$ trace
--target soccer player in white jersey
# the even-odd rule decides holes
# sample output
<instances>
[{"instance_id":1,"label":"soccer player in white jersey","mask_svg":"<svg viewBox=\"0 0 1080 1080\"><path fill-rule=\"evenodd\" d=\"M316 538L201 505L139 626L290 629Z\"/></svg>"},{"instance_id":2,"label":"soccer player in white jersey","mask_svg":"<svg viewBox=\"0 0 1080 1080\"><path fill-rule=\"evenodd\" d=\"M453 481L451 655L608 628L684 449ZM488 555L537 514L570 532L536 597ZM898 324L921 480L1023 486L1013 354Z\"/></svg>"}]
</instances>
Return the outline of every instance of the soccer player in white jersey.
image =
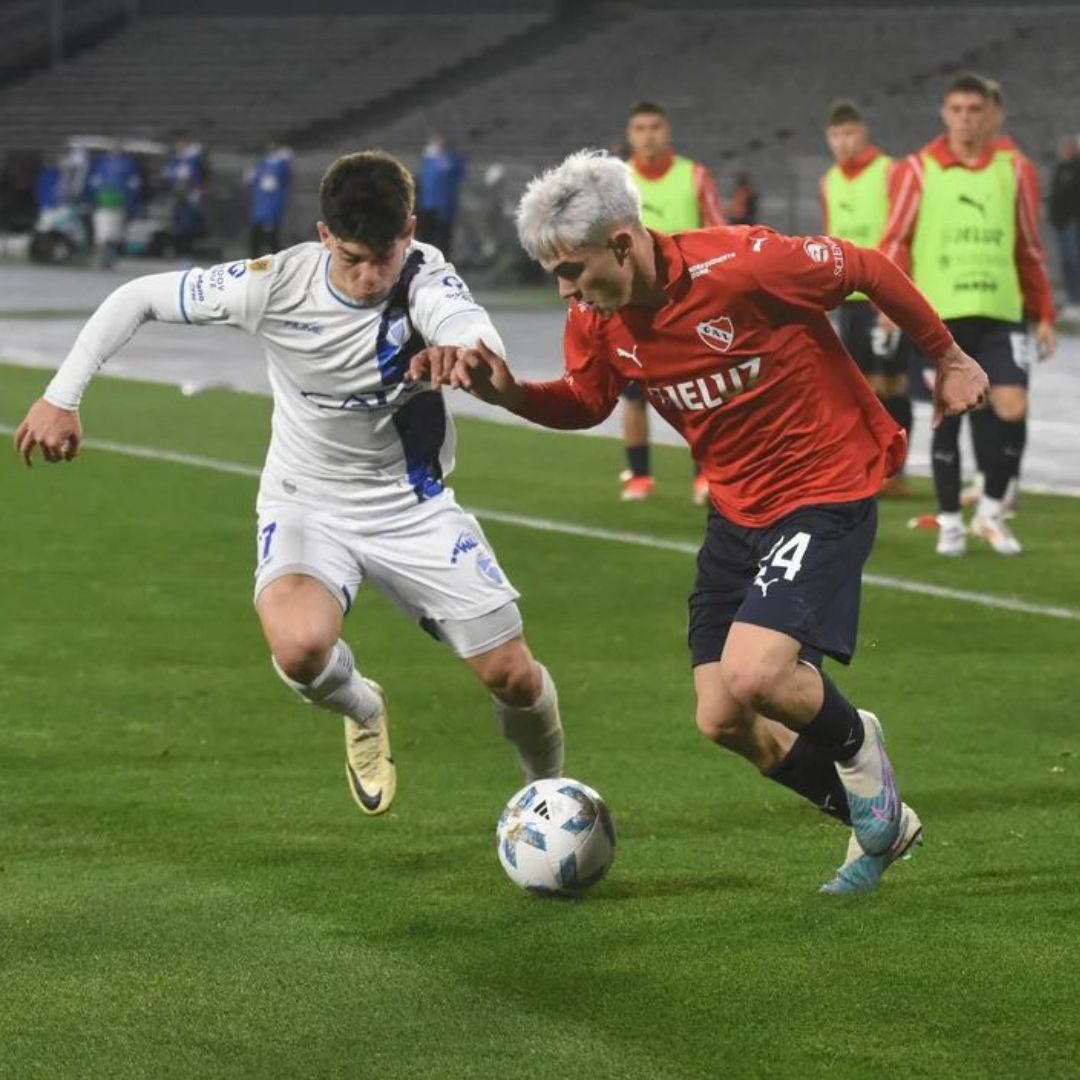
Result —
<instances>
[{"instance_id":1,"label":"soccer player in white jersey","mask_svg":"<svg viewBox=\"0 0 1080 1080\"><path fill-rule=\"evenodd\" d=\"M454 462L454 428L438 389L404 380L412 356L426 348L470 346L480 338L502 354L503 346L486 313L436 248L414 241L414 185L408 170L387 154L363 151L334 161L321 182L319 242L303 243L262 258L139 278L115 290L88 321L59 370L16 431L15 446L29 466L36 447L51 463L75 458L83 438L78 409L91 376L147 321L237 327L257 336L265 346L274 401L271 440L259 487L255 605L278 675L305 701L344 716L348 788L364 813L387 811L397 786L389 744L385 695L377 683L360 675L340 631L362 583L368 581L464 661L492 693L499 727L517 750L527 780L562 773L563 738L554 683L526 646L515 590L499 566L477 521L461 509L444 481Z\"/></svg>"}]
</instances>

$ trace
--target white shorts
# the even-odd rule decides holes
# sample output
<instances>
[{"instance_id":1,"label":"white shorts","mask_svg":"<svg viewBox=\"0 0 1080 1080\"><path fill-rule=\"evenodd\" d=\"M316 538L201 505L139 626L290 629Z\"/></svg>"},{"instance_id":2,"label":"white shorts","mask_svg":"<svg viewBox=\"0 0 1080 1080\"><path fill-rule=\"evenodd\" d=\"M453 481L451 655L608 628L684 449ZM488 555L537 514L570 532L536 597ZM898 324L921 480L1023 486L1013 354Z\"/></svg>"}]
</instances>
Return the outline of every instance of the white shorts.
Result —
<instances>
[{"instance_id":1,"label":"white shorts","mask_svg":"<svg viewBox=\"0 0 1080 1080\"><path fill-rule=\"evenodd\" d=\"M429 503L415 519L402 515L377 532L359 528L353 521L291 503L260 499L255 579L255 597L275 579L290 574L304 574L320 580L348 613L363 582L368 581L401 610L439 640L445 641L460 657L478 656L521 634L523 625L515 602L520 595L501 570L478 522L446 494L439 499L445 504L432 514Z\"/></svg>"},{"instance_id":2,"label":"white shorts","mask_svg":"<svg viewBox=\"0 0 1080 1080\"><path fill-rule=\"evenodd\" d=\"M100 208L93 211L93 221L95 242L99 245L110 243L121 243L124 238L126 226L126 214L123 209L115 208Z\"/></svg>"}]
</instances>

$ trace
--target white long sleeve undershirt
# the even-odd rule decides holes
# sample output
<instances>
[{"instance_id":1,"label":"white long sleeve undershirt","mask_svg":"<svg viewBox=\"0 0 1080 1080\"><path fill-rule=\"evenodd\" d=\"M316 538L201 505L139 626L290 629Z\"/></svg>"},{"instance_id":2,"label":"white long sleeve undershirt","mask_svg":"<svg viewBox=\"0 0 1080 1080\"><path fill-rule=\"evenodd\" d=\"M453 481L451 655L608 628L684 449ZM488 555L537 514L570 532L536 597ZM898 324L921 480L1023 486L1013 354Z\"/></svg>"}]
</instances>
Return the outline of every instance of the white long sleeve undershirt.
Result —
<instances>
[{"instance_id":1,"label":"white long sleeve undershirt","mask_svg":"<svg viewBox=\"0 0 1080 1080\"><path fill-rule=\"evenodd\" d=\"M77 410L88 384L104 363L123 347L147 321L185 322L180 305L180 291L184 272L170 272L144 276L122 285L108 296L86 323L67 356L45 390L43 397L52 405L67 410Z\"/></svg>"}]
</instances>

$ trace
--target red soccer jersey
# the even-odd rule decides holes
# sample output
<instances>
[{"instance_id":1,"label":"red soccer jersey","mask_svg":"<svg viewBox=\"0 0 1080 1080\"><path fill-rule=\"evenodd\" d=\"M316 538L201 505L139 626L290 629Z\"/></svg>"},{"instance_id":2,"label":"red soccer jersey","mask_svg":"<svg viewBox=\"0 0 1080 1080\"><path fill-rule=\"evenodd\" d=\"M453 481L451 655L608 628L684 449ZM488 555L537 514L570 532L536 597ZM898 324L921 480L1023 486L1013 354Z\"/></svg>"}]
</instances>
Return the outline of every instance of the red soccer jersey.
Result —
<instances>
[{"instance_id":1,"label":"red soccer jersey","mask_svg":"<svg viewBox=\"0 0 1080 1080\"><path fill-rule=\"evenodd\" d=\"M583 303L570 303L565 333L565 370L562 380L526 384L521 415L551 427L592 427L611 412L623 387L632 380L643 384L655 409L686 439L709 482L711 501L724 516L743 526L765 526L803 505L853 501L877 494L884 478L899 469L906 451L905 434L882 406L833 331L825 313L857 289L867 292L935 357L951 344L951 335L910 283L884 256L829 237L786 237L760 226L702 229L667 237L653 233L661 284L671 301L656 311L630 305L605 318Z\"/></svg>"}]
</instances>

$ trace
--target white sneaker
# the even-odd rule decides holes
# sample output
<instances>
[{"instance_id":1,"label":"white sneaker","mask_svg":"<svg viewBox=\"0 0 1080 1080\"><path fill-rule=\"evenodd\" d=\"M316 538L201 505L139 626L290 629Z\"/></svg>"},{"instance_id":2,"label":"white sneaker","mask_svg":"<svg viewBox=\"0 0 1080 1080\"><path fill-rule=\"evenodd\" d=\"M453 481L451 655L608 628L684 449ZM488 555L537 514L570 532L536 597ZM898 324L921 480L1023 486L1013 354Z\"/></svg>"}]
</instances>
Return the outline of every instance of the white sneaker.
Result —
<instances>
[{"instance_id":1,"label":"white sneaker","mask_svg":"<svg viewBox=\"0 0 1080 1080\"><path fill-rule=\"evenodd\" d=\"M962 522L958 523L950 522L944 523L939 515L939 527L936 545L936 553L948 557L960 557L966 553L967 543L967 534Z\"/></svg>"},{"instance_id":2,"label":"white sneaker","mask_svg":"<svg viewBox=\"0 0 1080 1080\"><path fill-rule=\"evenodd\" d=\"M969 526L970 533L986 541L998 555L1015 556L1022 553L1022 545L1001 516L976 515L972 519Z\"/></svg>"},{"instance_id":3,"label":"white sneaker","mask_svg":"<svg viewBox=\"0 0 1080 1080\"><path fill-rule=\"evenodd\" d=\"M983 472L976 472L972 479L961 491L960 500L961 507L966 508L976 505L982 497L984 493L985 480Z\"/></svg>"}]
</instances>

